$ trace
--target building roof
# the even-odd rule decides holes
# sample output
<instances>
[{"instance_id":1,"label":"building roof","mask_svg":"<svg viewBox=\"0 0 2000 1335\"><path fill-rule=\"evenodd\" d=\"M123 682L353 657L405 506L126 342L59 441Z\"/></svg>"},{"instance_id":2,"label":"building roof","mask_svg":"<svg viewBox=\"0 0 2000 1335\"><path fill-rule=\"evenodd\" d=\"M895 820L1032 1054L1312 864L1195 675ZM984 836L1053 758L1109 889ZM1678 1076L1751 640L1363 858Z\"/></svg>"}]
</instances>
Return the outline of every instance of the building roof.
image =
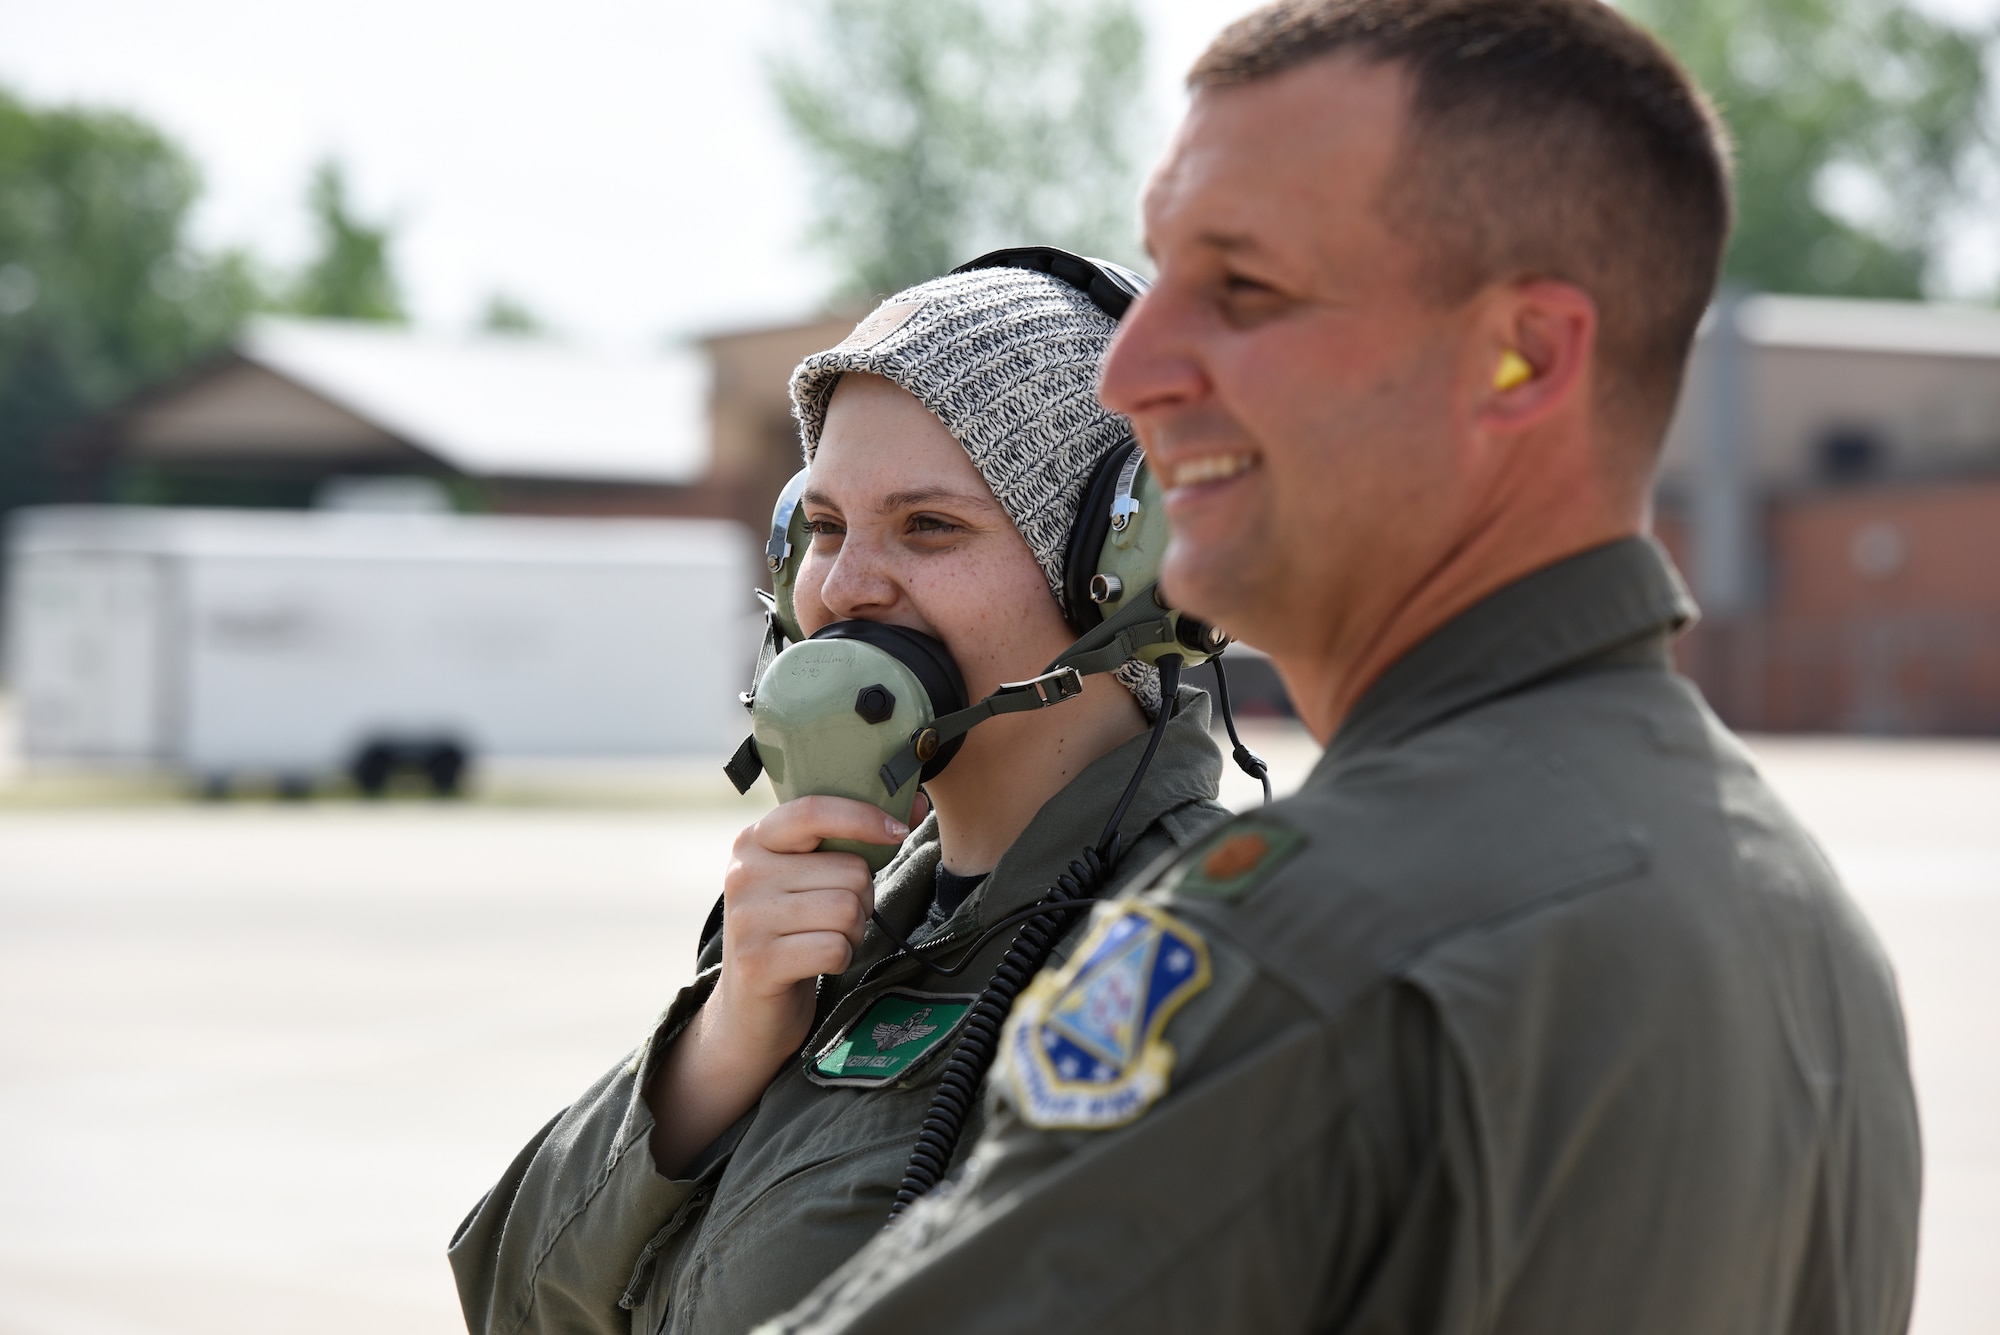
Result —
<instances>
[{"instance_id":1,"label":"building roof","mask_svg":"<svg viewBox=\"0 0 2000 1335\"><path fill-rule=\"evenodd\" d=\"M749 535L738 523L704 518L561 517L184 508L117 505L34 507L13 512L6 530L10 551L16 556L117 554L170 555L257 561L313 559L372 562L423 560L436 562L549 565L670 564L688 568L734 569L750 579L758 562Z\"/></svg>"},{"instance_id":2,"label":"building roof","mask_svg":"<svg viewBox=\"0 0 2000 1335\"><path fill-rule=\"evenodd\" d=\"M620 354L583 350L539 339L498 335L451 337L362 322L265 318L251 323L236 343L237 354L471 476L680 483L697 481L708 466L706 366L698 351Z\"/></svg>"},{"instance_id":3,"label":"building roof","mask_svg":"<svg viewBox=\"0 0 2000 1335\"><path fill-rule=\"evenodd\" d=\"M2000 359L2000 309L1932 303L1770 295L1747 296L1738 307L1738 327L1747 341L1758 346Z\"/></svg>"}]
</instances>

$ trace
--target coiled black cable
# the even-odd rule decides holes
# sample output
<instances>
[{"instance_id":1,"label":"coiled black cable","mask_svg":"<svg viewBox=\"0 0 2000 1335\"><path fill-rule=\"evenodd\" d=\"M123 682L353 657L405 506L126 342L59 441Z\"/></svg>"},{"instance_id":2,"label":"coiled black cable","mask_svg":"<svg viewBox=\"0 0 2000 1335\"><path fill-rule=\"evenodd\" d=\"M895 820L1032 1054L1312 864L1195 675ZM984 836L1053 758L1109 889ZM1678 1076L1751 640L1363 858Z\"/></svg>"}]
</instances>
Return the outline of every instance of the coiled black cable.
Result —
<instances>
[{"instance_id":1,"label":"coiled black cable","mask_svg":"<svg viewBox=\"0 0 2000 1335\"><path fill-rule=\"evenodd\" d=\"M1159 661L1162 701L1151 737L1135 771L1095 846L1084 849L1036 905L1038 911L1022 924L996 970L969 1013L931 1101L889 1214L891 1221L933 1189L948 1170L970 1113L996 1056L1002 1027L1021 991L1043 965L1068 926L1050 918L1102 893L1117 865L1122 848L1118 829L1160 744L1173 711L1183 659L1170 654Z\"/></svg>"},{"instance_id":2,"label":"coiled black cable","mask_svg":"<svg viewBox=\"0 0 2000 1335\"><path fill-rule=\"evenodd\" d=\"M1020 992L1041 967L1066 927L1043 914L1024 922L966 1020L925 1117L890 1212L891 1220L933 1188L946 1172L963 1133L963 1126L996 1055L1000 1031ZM1096 898L1114 867L1119 843L1114 833L1110 862L1093 846L1072 862L1043 901L1046 906Z\"/></svg>"},{"instance_id":3,"label":"coiled black cable","mask_svg":"<svg viewBox=\"0 0 2000 1335\"><path fill-rule=\"evenodd\" d=\"M1263 803L1266 807L1272 802L1273 792L1267 763L1248 748L1241 740L1237 732L1229 695L1226 672L1222 658L1219 654L1212 661L1216 682L1218 703L1228 735L1233 745L1232 758L1244 773L1260 782L1263 794Z\"/></svg>"}]
</instances>

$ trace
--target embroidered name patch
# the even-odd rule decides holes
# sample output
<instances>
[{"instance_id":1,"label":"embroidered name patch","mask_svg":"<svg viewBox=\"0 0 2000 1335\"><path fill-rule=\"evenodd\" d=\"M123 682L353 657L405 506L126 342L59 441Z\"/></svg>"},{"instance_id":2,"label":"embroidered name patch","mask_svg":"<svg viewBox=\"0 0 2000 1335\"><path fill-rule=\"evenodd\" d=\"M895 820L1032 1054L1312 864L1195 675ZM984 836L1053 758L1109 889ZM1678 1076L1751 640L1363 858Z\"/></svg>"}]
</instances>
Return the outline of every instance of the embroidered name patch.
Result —
<instances>
[{"instance_id":1,"label":"embroidered name patch","mask_svg":"<svg viewBox=\"0 0 2000 1335\"><path fill-rule=\"evenodd\" d=\"M940 995L893 988L885 990L816 1055L808 1068L808 1077L821 1085L877 1086L893 1082L952 1035L977 999L975 995Z\"/></svg>"},{"instance_id":2,"label":"embroidered name patch","mask_svg":"<svg viewBox=\"0 0 2000 1335\"><path fill-rule=\"evenodd\" d=\"M1172 894L1229 902L1238 900L1269 877L1305 845L1304 835L1270 821L1247 820L1230 823L1167 875L1164 885Z\"/></svg>"},{"instance_id":3,"label":"embroidered name patch","mask_svg":"<svg viewBox=\"0 0 2000 1335\"><path fill-rule=\"evenodd\" d=\"M1175 1053L1160 1036L1169 1017L1210 982L1211 968L1206 943L1192 928L1144 901L1127 901L1097 925L1063 970L1038 977L1023 994L1005 1036L1006 1075L1023 1118L1042 1128L1105 1128L1131 1122L1167 1091Z\"/></svg>"}]
</instances>

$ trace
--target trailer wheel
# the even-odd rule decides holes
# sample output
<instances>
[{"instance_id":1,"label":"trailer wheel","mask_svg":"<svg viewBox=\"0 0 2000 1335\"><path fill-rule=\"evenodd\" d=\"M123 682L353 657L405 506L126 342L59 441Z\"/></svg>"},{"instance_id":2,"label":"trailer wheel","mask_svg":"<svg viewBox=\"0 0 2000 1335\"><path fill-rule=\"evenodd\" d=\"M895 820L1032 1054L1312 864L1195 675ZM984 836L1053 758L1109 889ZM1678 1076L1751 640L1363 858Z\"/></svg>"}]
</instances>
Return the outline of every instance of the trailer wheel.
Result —
<instances>
[{"instance_id":1,"label":"trailer wheel","mask_svg":"<svg viewBox=\"0 0 2000 1335\"><path fill-rule=\"evenodd\" d=\"M363 748L351 767L350 775L357 788L364 796L372 799L382 797L386 792L397 762L395 749L385 743L373 743Z\"/></svg>"},{"instance_id":2,"label":"trailer wheel","mask_svg":"<svg viewBox=\"0 0 2000 1335\"><path fill-rule=\"evenodd\" d=\"M455 797L460 795L468 758L463 749L456 744L445 743L430 748L424 757L423 768L435 795L441 798Z\"/></svg>"}]
</instances>

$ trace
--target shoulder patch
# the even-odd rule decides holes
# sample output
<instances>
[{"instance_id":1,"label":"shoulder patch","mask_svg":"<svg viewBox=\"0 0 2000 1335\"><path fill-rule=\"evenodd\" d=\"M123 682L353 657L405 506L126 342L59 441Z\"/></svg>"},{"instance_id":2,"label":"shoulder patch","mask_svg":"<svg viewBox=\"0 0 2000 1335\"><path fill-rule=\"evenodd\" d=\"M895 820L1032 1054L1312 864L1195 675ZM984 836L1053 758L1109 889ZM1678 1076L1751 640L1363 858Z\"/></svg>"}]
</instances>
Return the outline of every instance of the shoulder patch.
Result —
<instances>
[{"instance_id":1,"label":"shoulder patch","mask_svg":"<svg viewBox=\"0 0 2000 1335\"><path fill-rule=\"evenodd\" d=\"M977 995L925 993L903 988L885 989L814 1056L807 1067L808 1078L820 1085L878 1087L894 1082L954 1034L977 999Z\"/></svg>"},{"instance_id":2,"label":"shoulder patch","mask_svg":"<svg viewBox=\"0 0 2000 1335\"><path fill-rule=\"evenodd\" d=\"M1250 819L1232 822L1217 832L1166 875L1159 888L1174 895L1225 902L1237 901L1266 880L1307 843L1305 835L1270 820Z\"/></svg>"},{"instance_id":3,"label":"shoulder patch","mask_svg":"<svg viewBox=\"0 0 2000 1335\"><path fill-rule=\"evenodd\" d=\"M1004 1074L1023 1119L1040 1128L1096 1129L1118 1126L1135 1120L1167 1091L1175 1052L1161 1037L1169 1017L1210 983L1211 968L1207 944L1195 930L1154 905L1138 900L1123 900L1099 919L1068 965L1038 976L1020 998L1003 1040Z\"/></svg>"}]
</instances>

